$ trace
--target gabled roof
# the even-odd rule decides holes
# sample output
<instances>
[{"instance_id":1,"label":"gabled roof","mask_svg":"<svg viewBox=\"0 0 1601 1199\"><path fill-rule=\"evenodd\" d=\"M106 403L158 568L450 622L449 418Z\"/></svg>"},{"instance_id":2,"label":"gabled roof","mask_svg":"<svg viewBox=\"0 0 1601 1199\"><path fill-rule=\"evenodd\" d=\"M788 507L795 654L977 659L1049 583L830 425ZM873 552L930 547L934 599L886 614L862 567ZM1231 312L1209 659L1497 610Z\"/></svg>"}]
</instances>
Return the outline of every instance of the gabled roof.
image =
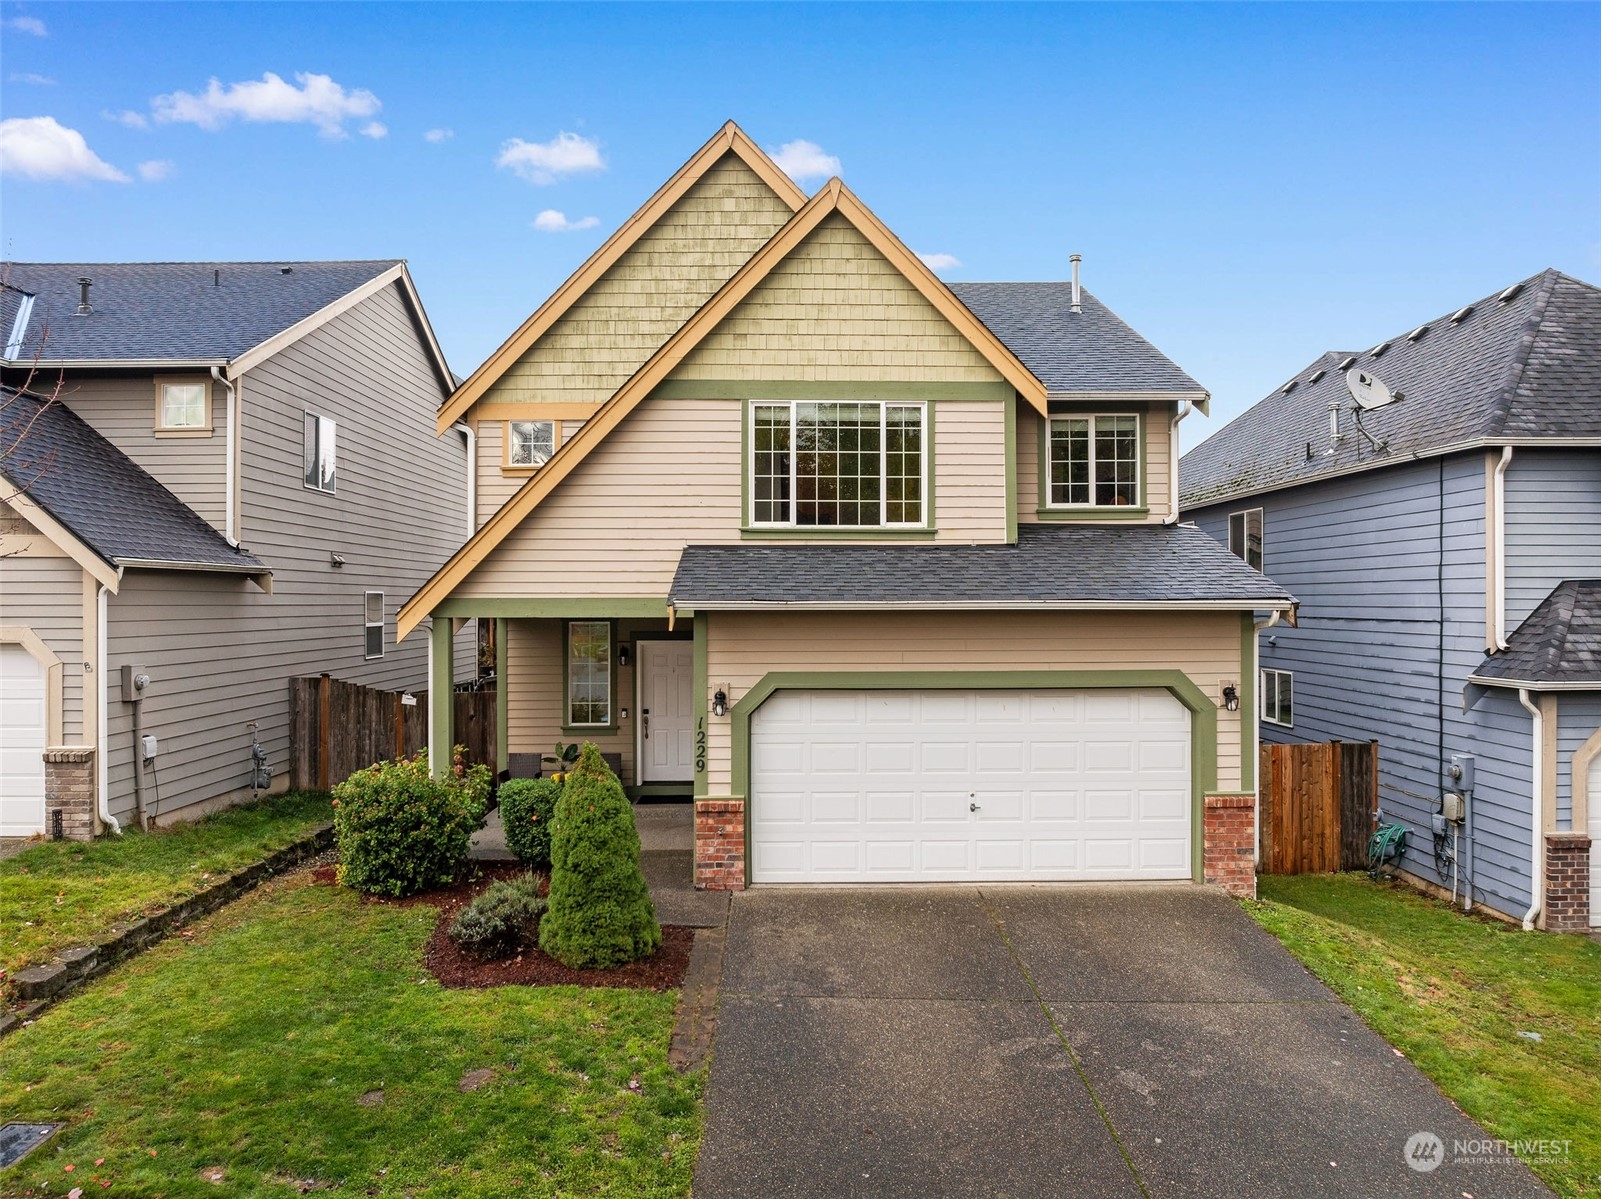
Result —
<instances>
[{"instance_id":1,"label":"gabled roof","mask_svg":"<svg viewBox=\"0 0 1601 1199\"><path fill-rule=\"evenodd\" d=\"M464 414L507 370L523 357L556 322L668 211L717 163L730 153L739 157L795 212L807 202L805 193L733 122L729 121L583 263L447 400L438 414L437 427L441 433Z\"/></svg>"},{"instance_id":2,"label":"gabled roof","mask_svg":"<svg viewBox=\"0 0 1601 1199\"><path fill-rule=\"evenodd\" d=\"M1572 689L1601 690L1601 579L1564 581L1551 592L1507 639L1508 649L1486 658L1470 677L1470 681L1481 685L1556 690Z\"/></svg>"},{"instance_id":3,"label":"gabled roof","mask_svg":"<svg viewBox=\"0 0 1601 1199\"><path fill-rule=\"evenodd\" d=\"M1020 526L1017 545L765 544L690 545L682 552L668 603L687 609L825 608L1118 609L1143 606L1201 610L1289 609L1294 602L1290 594L1194 526L1029 524Z\"/></svg>"},{"instance_id":4,"label":"gabled roof","mask_svg":"<svg viewBox=\"0 0 1601 1199\"><path fill-rule=\"evenodd\" d=\"M4 263L0 267L7 294L0 306L6 345L0 348L0 365L62 367L189 365L229 367L231 376L393 282L402 284L444 388L451 387L451 376L402 260L306 262ZM80 278L90 278L90 313L79 316ZM18 310L26 305L25 319L18 329Z\"/></svg>"},{"instance_id":5,"label":"gabled roof","mask_svg":"<svg viewBox=\"0 0 1601 1199\"><path fill-rule=\"evenodd\" d=\"M271 573L265 564L245 550L235 548L207 522L61 402L0 388L0 463L7 501L36 523L57 525L111 568L143 567L244 573L265 584Z\"/></svg>"},{"instance_id":6,"label":"gabled roof","mask_svg":"<svg viewBox=\"0 0 1601 1199\"><path fill-rule=\"evenodd\" d=\"M1072 284L1056 282L961 282L948 284L952 292L1044 383L1052 398L1069 398L1076 393L1131 392L1199 399L1204 408L1207 390L1091 294L1081 290L1081 312L1072 312Z\"/></svg>"},{"instance_id":7,"label":"gabled roof","mask_svg":"<svg viewBox=\"0 0 1601 1199\"><path fill-rule=\"evenodd\" d=\"M1184 456L1181 463L1181 503L1188 508L1437 454L1484 446L1570 440L1601 441L1601 289L1552 269L1390 338L1363 352L1327 352L1271 394ZM1362 428L1388 447L1380 452L1353 427L1352 400L1344 379L1348 361L1405 397L1400 401L1362 415ZM1342 440L1330 455L1329 406L1341 405Z\"/></svg>"},{"instance_id":8,"label":"gabled roof","mask_svg":"<svg viewBox=\"0 0 1601 1199\"><path fill-rule=\"evenodd\" d=\"M398 636L404 636L522 522L524 518L750 294L827 217L836 212L845 218L926 298L1022 396L1043 414L1047 409L1046 388L854 194L836 176L811 199L563 445L402 608L397 619Z\"/></svg>"}]
</instances>

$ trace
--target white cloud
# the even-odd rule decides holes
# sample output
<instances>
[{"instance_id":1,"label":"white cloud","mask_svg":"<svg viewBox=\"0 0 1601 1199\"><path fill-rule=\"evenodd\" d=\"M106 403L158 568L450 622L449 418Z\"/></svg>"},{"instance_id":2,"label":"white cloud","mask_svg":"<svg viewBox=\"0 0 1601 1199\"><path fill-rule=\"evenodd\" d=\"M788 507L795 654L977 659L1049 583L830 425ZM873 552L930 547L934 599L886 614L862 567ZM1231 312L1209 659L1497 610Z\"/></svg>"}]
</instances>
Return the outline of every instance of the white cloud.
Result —
<instances>
[{"instance_id":1,"label":"white cloud","mask_svg":"<svg viewBox=\"0 0 1601 1199\"><path fill-rule=\"evenodd\" d=\"M833 176L841 173L841 164L838 157L827 154L816 143L803 139L797 139L781 146L772 153L775 163L794 180Z\"/></svg>"},{"instance_id":2,"label":"white cloud","mask_svg":"<svg viewBox=\"0 0 1601 1199\"><path fill-rule=\"evenodd\" d=\"M18 16L2 22L6 27L38 37L47 37L47 30L45 24L41 19L29 16Z\"/></svg>"},{"instance_id":3,"label":"white cloud","mask_svg":"<svg viewBox=\"0 0 1601 1199\"><path fill-rule=\"evenodd\" d=\"M208 130L217 130L235 118L260 123L307 123L315 125L323 137L340 138L347 136L343 122L376 116L382 104L372 92L364 89L347 90L325 74L295 73L299 88L268 71L261 80L233 83L224 87L215 77L210 80L204 93L194 94L180 91L155 97L151 106L158 122L191 123Z\"/></svg>"},{"instance_id":4,"label":"white cloud","mask_svg":"<svg viewBox=\"0 0 1601 1199\"><path fill-rule=\"evenodd\" d=\"M937 271L961 266L960 260L955 256L948 253L937 253L919 253L918 256L924 264L932 270Z\"/></svg>"},{"instance_id":5,"label":"white cloud","mask_svg":"<svg viewBox=\"0 0 1601 1199\"><path fill-rule=\"evenodd\" d=\"M53 117L44 117L0 119L0 172L38 180L95 180L127 182L129 177L94 154L79 131L62 126Z\"/></svg>"},{"instance_id":6,"label":"white cloud","mask_svg":"<svg viewBox=\"0 0 1601 1199\"><path fill-rule=\"evenodd\" d=\"M567 175L604 169L605 164L600 154L597 142L574 133L561 132L548 143L531 143L519 138L513 138L504 143L496 160L496 166L511 170L520 177L538 185L548 185Z\"/></svg>"},{"instance_id":7,"label":"white cloud","mask_svg":"<svg viewBox=\"0 0 1601 1199\"><path fill-rule=\"evenodd\" d=\"M56 84L55 79L36 73L22 72L20 73L12 73L9 77L10 81L30 85L47 86Z\"/></svg>"},{"instance_id":8,"label":"white cloud","mask_svg":"<svg viewBox=\"0 0 1601 1199\"><path fill-rule=\"evenodd\" d=\"M562 232L587 229L599 225L599 219L593 215L570 221L562 212L552 209L540 211L532 223L534 228L546 232Z\"/></svg>"},{"instance_id":9,"label":"white cloud","mask_svg":"<svg viewBox=\"0 0 1601 1199\"><path fill-rule=\"evenodd\" d=\"M373 139L381 139L387 136L389 130L386 125L378 121L371 121L362 127L359 131L363 136Z\"/></svg>"},{"instance_id":10,"label":"white cloud","mask_svg":"<svg viewBox=\"0 0 1601 1199\"><path fill-rule=\"evenodd\" d=\"M123 110L119 112L106 110L101 114L104 118L118 123L130 128L143 130L148 128L148 121L142 113L131 110Z\"/></svg>"},{"instance_id":11,"label":"white cloud","mask_svg":"<svg viewBox=\"0 0 1601 1199\"><path fill-rule=\"evenodd\" d=\"M423 134L424 140L434 144L438 144L448 140L454 136L453 130L449 128L434 128L428 130Z\"/></svg>"},{"instance_id":12,"label":"white cloud","mask_svg":"<svg viewBox=\"0 0 1601 1199\"><path fill-rule=\"evenodd\" d=\"M169 178L175 164L169 160L151 160L137 164L137 168L140 178L147 182L159 182Z\"/></svg>"}]
</instances>

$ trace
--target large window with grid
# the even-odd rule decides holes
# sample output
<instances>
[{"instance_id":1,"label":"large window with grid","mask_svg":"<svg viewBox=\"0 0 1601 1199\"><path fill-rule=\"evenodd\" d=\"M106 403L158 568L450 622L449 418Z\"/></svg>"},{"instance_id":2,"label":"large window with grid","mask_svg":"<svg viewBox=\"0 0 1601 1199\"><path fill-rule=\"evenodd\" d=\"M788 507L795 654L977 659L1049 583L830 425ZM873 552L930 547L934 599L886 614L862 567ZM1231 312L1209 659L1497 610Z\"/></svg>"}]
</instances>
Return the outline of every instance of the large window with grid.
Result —
<instances>
[{"instance_id":1,"label":"large window with grid","mask_svg":"<svg viewBox=\"0 0 1601 1199\"><path fill-rule=\"evenodd\" d=\"M566 725L570 727L609 727L613 724L611 659L612 627L609 621L571 621L567 626L566 689Z\"/></svg>"},{"instance_id":2,"label":"large window with grid","mask_svg":"<svg viewBox=\"0 0 1601 1199\"><path fill-rule=\"evenodd\" d=\"M1136 414L1091 414L1050 417L1046 466L1047 506L1052 508L1137 506L1140 501L1140 417Z\"/></svg>"},{"instance_id":3,"label":"large window with grid","mask_svg":"<svg viewBox=\"0 0 1601 1199\"><path fill-rule=\"evenodd\" d=\"M813 528L920 527L925 524L926 457L926 407L921 404L870 402L786 402L753 404L751 426L750 522L753 526Z\"/></svg>"}]
</instances>

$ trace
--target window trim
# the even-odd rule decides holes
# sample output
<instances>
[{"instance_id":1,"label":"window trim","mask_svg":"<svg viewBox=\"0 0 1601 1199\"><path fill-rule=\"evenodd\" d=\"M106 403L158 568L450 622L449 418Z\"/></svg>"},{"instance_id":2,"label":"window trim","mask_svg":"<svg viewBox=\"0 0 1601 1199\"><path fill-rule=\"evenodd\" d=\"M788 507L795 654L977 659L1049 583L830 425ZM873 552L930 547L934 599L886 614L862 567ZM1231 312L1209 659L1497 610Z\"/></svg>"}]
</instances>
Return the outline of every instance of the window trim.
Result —
<instances>
[{"instance_id":1,"label":"window trim","mask_svg":"<svg viewBox=\"0 0 1601 1199\"><path fill-rule=\"evenodd\" d=\"M153 435L163 438L210 438L214 432L214 420L211 389L211 380L208 376L194 375L158 375L153 378L154 390ZM168 426L163 423L164 411L164 389L168 386L186 386L201 385L203 398L203 424L194 426Z\"/></svg>"},{"instance_id":2,"label":"window trim","mask_svg":"<svg viewBox=\"0 0 1601 1199\"><path fill-rule=\"evenodd\" d=\"M579 618L562 620L560 650L562 664L561 727L563 734L578 735L614 732L618 730L617 675L617 646L618 622L611 619ZM608 722L604 724L588 724L576 725L571 722L571 627L576 624L605 624L608 629Z\"/></svg>"},{"instance_id":3,"label":"window trim","mask_svg":"<svg viewBox=\"0 0 1601 1199\"><path fill-rule=\"evenodd\" d=\"M1262 668L1259 672L1259 719L1264 723L1284 728L1294 728L1294 672L1275 668ZM1287 679L1291 698L1289 721L1278 718L1283 709L1276 701L1280 688ZM1267 699L1268 691L1267 680L1269 675L1274 676L1275 713L1269 716Z\"/></svg>"},{"instance_id":4,"label":"window trim","mask_svg":"<svg viewBox=\"0 0 1601 1199\"><path fill-rule=\"evenodd\" d=\"M1053 411L1041 420L1038 454L1038 481L1037 514L1042 517L1060 519L1088 515L1103 519L1140 519L1149 516L1147 485L1147 424L1148 410L1144 407L1098 407L1092 410ZM1090 436L1091 456L1090 462L1092 495L1094 484L1094 421L1104 417L1132 417L1135 422L1135 504L1122 505L1054 503L1051 499L1051 435L1056 421L1089 419L1092 423Z\"/></svg>"},{"instance_id":5,"label":"window trim","mask_svg":"<svg viewBox=\"0 0 1601 1199\"><path fill-rule=\"evenodd\" d=\"M321 487L308 482L305 459L306 451L310 449L310 445L303 445L301 478L303 489L329 495L337 495L339 478L337 420L308 409L303 409L303 441L305 434L305 417L318 421L318 441L320 446L322 422L326 421L334 430L334 458L333 485L329 487Z\"/></svg>"},{"instance_id":6,"label":"window trim","mask_svg":"<svg viewBox=\"0 0 1601 1199\"><path fill-rule=\"evenodd\" d=\"M927 399L841 398L843 397L787 399L749 398L743 406L742 501L742 534L759 536L772 535L812 538L873 539L934 534L933 456L932 406ZM880 517L888 516L887 459L887 411L890 407L918 409L922 442L920 456L920 519L914 522L882 523L874 525L803 525L794 522L797 459L793 450L797 404L871 404L880 407L880 447L879 451ZM764 522L755 520L756 407L786 407L790 414L790 520L786 522Z\"/></svg>"},{"instance_id":7,"label":"window trim","mask_svg":"<svg viewBox=\"0 0 1601 1199\"><path fill-rule=\"evenodd\" d=\"M535 465L517 464L511 461L510 454L512 443L512 425L520 423L549 423L552 427L552 458L563 444L563 423L559 418L537 417L508 418L503 422L502 433L502 456L501 469L504 474L529 475L540 469L546 462Z\"/></svg>"},{"instance_id":8,"label":"window trim","mask_svg":"<svg viewBox=\"0 0 1601 1199\"><path fill-rule=\"evenodd\" d=\"M1265 573L1265 514L1263 508L1255 507L1228 513L1227 546L1229 552L1242 560L1249 567L1260 573ZM1247 553L1240 550L1248 550L1249 532L1249 518L1253 513L1257 515L1258 534L1257 563L1252 564ZM1235 517L1242 518L1242 539L1246 544L1239 549L1235 548L1234 539Z\"/></svg>"},{"instance_id":9,"label":"window trim","mask_svg":"<svg viewBox=\"0 0 1601 1199\"><path fill-rule=\"evenodd\" d=\"M384 658L387 648L387 610L385 592L380 590L363 590L363 638L364 660L370 661ZM379 651L375 654L370 651L367 640L368 632L375 627L380 630ZM368 615L367 607L372 596L378 597L381 618L376 622L372 621Z\"/></svg>"}]
</instances>

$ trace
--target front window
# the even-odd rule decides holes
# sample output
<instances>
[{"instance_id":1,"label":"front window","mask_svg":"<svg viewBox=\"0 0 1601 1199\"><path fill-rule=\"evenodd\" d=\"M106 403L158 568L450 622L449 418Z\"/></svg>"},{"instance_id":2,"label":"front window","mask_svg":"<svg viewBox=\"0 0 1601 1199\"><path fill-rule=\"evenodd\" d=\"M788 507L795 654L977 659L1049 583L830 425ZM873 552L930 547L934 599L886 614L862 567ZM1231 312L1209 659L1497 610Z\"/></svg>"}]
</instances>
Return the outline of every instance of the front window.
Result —
<instances>
[{"instance_id":1,"label":"front window","mask_svg":"<svg viewBox=\"0 0 1601 1199\"><path fill-rule=\"evenodd\" d=\"M304 415L304 485L309 488L332 493L336 491L336 421L308 412Z\"/></svg>"},{"instance_id":2,"label":"front window","mask_svg":"<svg viewBox=\"0 0 1601 1199\"><path fill-rule=\"evenodd\" d=\"M754 404L752 424L752 524L760 526L842 528L924 525L925 409L924 405L871 402L796 402Z\"/></svg>"},{"instance_id":3,"label":"front window","mask_svg":"<svg viewBox=\"0 0 1601 1199\"><path fill-rule=\"evenodd\" d=\"M207 386L199 382L164 382L159 385L158 410L158 428L162 430L205 430L209 425L207 410Z\"/></svg>"},{"instance_id":4,"label":"front window","mask_svg":"<svg viewBox=\"0 0 1601 1199\"><path fill-rule=\"evenodd\" d=\"M1288 727L1293 725L1293 676L1291 672L1265 669L1261 672L1262 690L1262 718L1265 722Z\"/></svg>"},{"instance_id":5,"label":"front window","mask_svg":"<svg viewBox=\"0 0 1601 1199\"><path fill-rule=\"evenodd\" d=\"M1261 571L1263 567L1263 509L1257 508L1231 514L1229 518L1228 539L1230 552L1239 557L1255 570Z\"/></svg>"},{"instance_id":6,"label":"front window","mask_svg":"<svg viewBox=\"0 0 1601 1199\"><path fill-rule=\"evenodd\" d=\"M1049 425L1047 506L1056 507L1097 507L1136 506L1139 501L1140 420L1138 416L1097 414L1051 417Z\"/></svg>"},{"instance_id":7,"label":"front window","mask_svg":"<svg viewBox=\"0 0 1601 1199\"><path fill-rule=\"evenodd\" d=\"M609 621L573 621L568 624L567 679L567 725L571 727L608 726L612 725L611 666L611 625Z\"/></svg>"},{"instance_id":8,"label":"front window","mask_svg":"<svg viewBox=\"0 0 1601 1199\"><path fill-rule=\"evenodd\" d=\"M546 463L554 455L556 426L554 421L541 420L537 421L509 421L508 438L508 465L519 467L537 467Z\"/></svg>"}]
</instances>

